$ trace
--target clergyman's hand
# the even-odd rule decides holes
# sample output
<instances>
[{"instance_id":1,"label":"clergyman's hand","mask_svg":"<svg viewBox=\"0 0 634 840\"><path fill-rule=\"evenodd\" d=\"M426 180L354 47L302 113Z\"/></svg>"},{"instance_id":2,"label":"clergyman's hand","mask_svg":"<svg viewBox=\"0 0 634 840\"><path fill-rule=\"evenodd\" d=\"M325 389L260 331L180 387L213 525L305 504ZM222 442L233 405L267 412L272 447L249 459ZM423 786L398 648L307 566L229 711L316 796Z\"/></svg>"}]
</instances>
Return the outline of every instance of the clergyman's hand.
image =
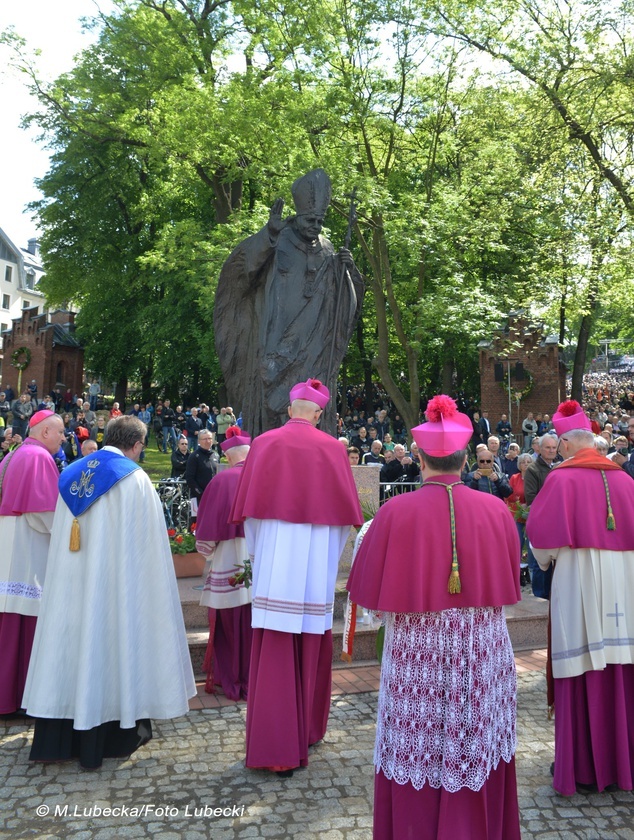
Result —
<instances>
[{"instance_id":1,"label":"clergyman's hand","mask_svg":"<svg viewBox=\"0 0 634 840\"><path fill-rule=\"evenodd\" d=\"M279 198L275 200L275 201L270 210L269 220L267 225L269 232L272 236L277 237L281 231L287 224L287 220L282 218L282 212L284 205L283 199Z\"/></svg>"},{"instance_id":2,"label":"clergyman's hand","mask_svg":"<svg viewBox=\"0 0 634 840\"><path fill-rule=\"evenodd\" d=\"M338 252L338 255L341 262L349 268L353 266L354 264L353 258L351 253L347 248L341 247Z\"/></svg>"}]
</instances>

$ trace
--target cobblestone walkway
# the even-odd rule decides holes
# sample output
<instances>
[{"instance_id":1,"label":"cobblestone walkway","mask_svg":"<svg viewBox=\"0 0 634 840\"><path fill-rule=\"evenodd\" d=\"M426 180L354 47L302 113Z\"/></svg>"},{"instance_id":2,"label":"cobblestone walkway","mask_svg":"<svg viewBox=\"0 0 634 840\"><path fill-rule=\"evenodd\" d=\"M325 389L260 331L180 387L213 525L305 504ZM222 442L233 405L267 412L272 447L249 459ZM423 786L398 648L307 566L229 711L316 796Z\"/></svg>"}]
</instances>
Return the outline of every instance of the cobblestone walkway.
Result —
<instances>
[{"instance_id":1,"label":"cobblestone walkway","mask_svg":"<svg viewBox=\"0 0 634 840\"><path fill-rule=\"evenodd\" d=\"M232 840L240 838L318 838L322 840L367 840L371 838L373 773L372 756L377 694L367 688L375 683L378 667L335 672L333 702L326 740L312 749L309 767L295 772L292 778L283 780L264 771L247 770L243 767L245 704L229 704L203 708L203 699L195 700L187 718L154 724L155 739L127 760L106 760L100 771L85 772L76 763L32 765L27 762L32 728L13 722L0 722L0 838L71 838L75 840L100 840L150 837L156 840ZM519 696L517 773L523 838L545 840L634 840L634 793L621 792L560 797L552 790L549 769L553 754L553 724L546 720L543 652L518 657Z\"/></svg>"}]
</instances>

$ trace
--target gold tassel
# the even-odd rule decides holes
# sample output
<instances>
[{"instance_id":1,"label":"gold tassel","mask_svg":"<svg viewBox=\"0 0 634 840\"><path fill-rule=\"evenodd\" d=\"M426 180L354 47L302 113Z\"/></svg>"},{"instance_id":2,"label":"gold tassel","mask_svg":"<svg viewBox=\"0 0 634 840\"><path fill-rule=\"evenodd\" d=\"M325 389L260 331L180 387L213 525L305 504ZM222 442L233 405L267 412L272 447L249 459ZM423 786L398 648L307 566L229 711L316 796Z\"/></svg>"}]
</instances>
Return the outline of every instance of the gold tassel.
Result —
<instances>
[{"instance_id":1,"label":"gold tassel","mask_svg":"<svg viewBox=\"0 0 634 840\"><path fill-rule=\"evenodd\" d=\"M458 569L454 569L451 573L448 583L448 590L449 594L461 594L461 584L460 577Z\"/></svg>"},{"instance_id":2,"label":"gold tassel","mask_svg":"<svg viewBox=\"0 0 634 840\"><path fill-rule=\"evenodd\" d=\"M607 530L614 531L616 530L616 524L614 515L611 508L608 513L607 520Z\"/></svg>"},{"instance_id":3,"label":"gold tassel","mask_svg":"<svg viewBox=\"0 0 634 840\"><path fill-rule=\"evenodd\" d=\"M70 537L69 550L75 552L80 550L80 528L78 519L75 517L72 524Z\"/></svg>"}]
</instances>

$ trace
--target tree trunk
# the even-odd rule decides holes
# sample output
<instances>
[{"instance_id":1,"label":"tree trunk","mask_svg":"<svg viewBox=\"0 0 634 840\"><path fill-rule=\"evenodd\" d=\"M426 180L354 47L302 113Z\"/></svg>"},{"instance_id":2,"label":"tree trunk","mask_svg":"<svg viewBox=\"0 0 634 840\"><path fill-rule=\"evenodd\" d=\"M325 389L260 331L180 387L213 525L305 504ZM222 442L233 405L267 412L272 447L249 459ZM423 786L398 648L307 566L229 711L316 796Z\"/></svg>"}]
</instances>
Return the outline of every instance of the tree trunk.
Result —
<instances>
[{"instance_id":1,"label":"tree trunk","mask_svg":"<svg viewBox=\"0 0 634 840\"><path fill-rule=\"evenodd\" d=\"M119 403L121 411L124 413L128 387L128 379L126 376L122 376L117 382L115 388L115 402Z\"/></svg>"}]
</instances>

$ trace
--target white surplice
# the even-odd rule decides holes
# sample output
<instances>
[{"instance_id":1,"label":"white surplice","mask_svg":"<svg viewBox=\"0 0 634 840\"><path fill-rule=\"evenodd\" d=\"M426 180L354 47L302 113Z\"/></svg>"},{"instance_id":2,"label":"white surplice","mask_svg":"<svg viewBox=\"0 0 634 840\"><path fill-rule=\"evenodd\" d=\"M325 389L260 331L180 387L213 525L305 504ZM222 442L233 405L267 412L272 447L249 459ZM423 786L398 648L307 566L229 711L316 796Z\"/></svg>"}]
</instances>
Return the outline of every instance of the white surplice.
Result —
<instances>
[{"instance_id":1,"label":"white surplice","mask_svg":"<svg viewBox=\"0 0 634 840\"><path fill-rule=\"evenodd\" d=\"M117 483L80 517L81 550L70 552L69 543L73 515L60 497L56 508L48 562L47 576L23 701L29 715L41 718L72 719L76 730L85 730L109 721L120 721L121 728L132 728L137 720L145 718L168 719L188 713L188 700L196 691L171 553L159 499L148 477L140 468Z\"/></svg>"},{"instance_id":2,"label":"white surplice","mask_svg":"<svg viewBox=\"0 0 634 840\"><path fill-rule=\"evenodd\" d=\"M27 513L20 516L0 516L0 613L14 613L38 617L46 571L46 562L53 519L52 510L38 513Z\"/></svg>"}]
</instances>

